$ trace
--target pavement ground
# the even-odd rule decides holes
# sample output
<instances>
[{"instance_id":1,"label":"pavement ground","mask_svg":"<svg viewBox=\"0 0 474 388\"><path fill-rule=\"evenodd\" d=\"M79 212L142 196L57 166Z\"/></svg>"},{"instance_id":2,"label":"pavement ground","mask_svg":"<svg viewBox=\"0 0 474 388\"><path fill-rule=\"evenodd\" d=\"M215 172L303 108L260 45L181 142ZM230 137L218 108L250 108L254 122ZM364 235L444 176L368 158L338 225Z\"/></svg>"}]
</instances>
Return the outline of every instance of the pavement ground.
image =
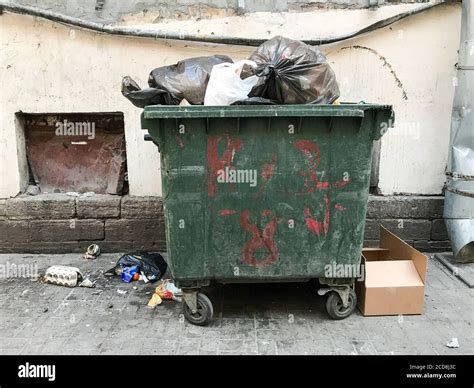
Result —
<instances>
[{"instance_id":1,"label":"pavement ground","mask_svg":"<svg viewBox=\"0 0 474 388\"><path fill-rule=\"evenodd\" d=\"M56 264L76 266L93 280L97 279L97 288L69 288L48 284L29 278L0 278L0 354L30 355L59 354L242 354L255 355L278 354L474 354L473 315L473 291L455 277L437 261L430 257L425 292L425 311L423 315L407 316L363 317L357 309L348 319L340 321L330 320L325 309L325 298L318 297L315 283L215 285L204 291L214 304L214 319L208 327L193 326L183 319L181 303L166 300L154 310L146 306L155 286L141 282L124 283L118 278L106 278L102 274L116 264L119 254L104 254L95 260L88 261L75 254L56 255L0 254L0 269L12 271L12 264L35 266L41 274L50 266ZM445 345L454 337L458 339L459 348L450 348ZM127 290L121 295L117 290Z\"/></svg>"}]
</instances>

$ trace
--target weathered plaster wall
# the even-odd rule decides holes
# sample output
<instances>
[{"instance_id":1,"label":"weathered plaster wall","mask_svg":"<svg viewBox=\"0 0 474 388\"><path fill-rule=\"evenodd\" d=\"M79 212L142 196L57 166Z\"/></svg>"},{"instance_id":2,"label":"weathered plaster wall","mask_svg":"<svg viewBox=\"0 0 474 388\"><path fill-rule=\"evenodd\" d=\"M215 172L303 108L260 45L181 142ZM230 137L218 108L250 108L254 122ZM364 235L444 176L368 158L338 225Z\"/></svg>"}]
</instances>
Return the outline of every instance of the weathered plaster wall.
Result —
<instances>
[{"instance_id":1,"label":"weathered plaster wall","mask_svg":"<svg viewBox=\"0 0 474 388\"><path fill-rule=\"evenodd\" d=\"M134 107L120 95L121 76L130 75L145 86L150 69L188 57L221 53L229 55L236 60L247 57L253 49L249 47L222 46L170 41L158 41L99 35L27 16L5 14L0 17L0 78L2 87L0 93L0 199L16 195L25 185L25 162L21 127L15 122L15 112L21 111L29 113L123 111L125 120L130 190L132 195L160 195L159 158L155 147L149 142L144 142L139 120L140 109ZM397 120L396 127L383 138L380 165L380 188L384 194L400 193L440 194L443 185L448 146L450 118L459 41L460 9L458 4L439 7L368 35L323 48L338 76L343 100L388 103L394 105ZM414 6L401 5L375 10L323 10L306 13L252 14L248 16L196 21L171 21L161 24L156 28L215 34L265 37L280 34L299 39L340 34Z\"/></svg>"}]
</instances>

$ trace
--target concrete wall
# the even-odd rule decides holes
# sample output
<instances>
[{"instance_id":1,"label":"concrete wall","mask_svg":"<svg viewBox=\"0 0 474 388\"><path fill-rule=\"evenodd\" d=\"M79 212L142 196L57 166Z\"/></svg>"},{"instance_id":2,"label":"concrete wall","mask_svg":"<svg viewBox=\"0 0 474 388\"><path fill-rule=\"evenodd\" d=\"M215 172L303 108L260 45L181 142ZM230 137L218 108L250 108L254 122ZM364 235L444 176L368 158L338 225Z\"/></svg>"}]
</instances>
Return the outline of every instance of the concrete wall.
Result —
<instances>
[{"instance_id":1,"label":"concrete wall","mask_svg":"<svg viewBox=\"0 0 474 388\"><path fill-rule=\"evenodd\" d=\"M154 0L129 0L123 1L104 0L102 6L96 9L97 0L66 0L62 1L52 0L16 0L15 3L27 6L36 7L62 13L68 15L105 23L118 22L130 15L140 14L144 16L153 17L152 21L164 18L204 18L252 12L284 12L292 10L302 10L314 8L360 8L375 7L397 3L423 3L427 0L288 0L206 0L202 1L190 0L181 0L170 2L158 2Z\"/></svg>"},{"instance_id":2,"label":"concrete wall","mask_svg":"<svg viewBox=\"0 0 474 388\"><path fill-rule=\"evenodd\" d=\"M249 47L235 47L184 42L143 40L101 35L26 16L6 14L0 16L0 78L2 89L0 96L0 198L14 196L27 184L22 131L15 118L15 112L35 113L120 111L124 113L130 189L132 195L160 195L159 158L155 147L149 142L144 142L139 120L140 109L133 107L120 93L121 76L130 75L144 86L150 69L188 57L221 53L229 55L236 60L247 57L253 49ZM384 194L401 193L440 194L443 184L447 154L454 79L459 41L460 9L458 3L434 9L368 35L323 48L338 76L343 100L394 104L398 124L382 140L379 186ZM299 13L282 13L271 15L263 13L209 20L171 21L158 25L159 29L230 35L265 37L280 34L299 39L341 34L407 9L414 5L385 6L376 11L362 10L328 10Z\"/></svg>"}]
</instances>

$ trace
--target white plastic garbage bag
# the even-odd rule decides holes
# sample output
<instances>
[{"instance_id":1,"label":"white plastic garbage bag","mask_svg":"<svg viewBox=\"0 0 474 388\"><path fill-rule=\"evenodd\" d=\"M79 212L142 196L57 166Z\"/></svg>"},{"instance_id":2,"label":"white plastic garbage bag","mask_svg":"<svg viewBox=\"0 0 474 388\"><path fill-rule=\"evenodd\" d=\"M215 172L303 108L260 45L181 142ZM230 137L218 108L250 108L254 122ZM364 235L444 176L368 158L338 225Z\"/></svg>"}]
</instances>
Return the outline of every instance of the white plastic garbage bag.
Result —
<instances>
[{"instance_id":1,"label":"white plastic garbage bag","mask_svg":"<svg viewBox=\"0 0 474 388\"><path fill-rule=\"evenodd\" d=\"M204 105L229 105L236 101L242 100L247 98L248 94L258 81L258 76L252 76L242 79L240 77L243 67L246 64L256 68L256 62L248 60L243 60L235 63L223 63L216 65L213 67L207 87L204 100Z\"/></svg>"}]
</instances>

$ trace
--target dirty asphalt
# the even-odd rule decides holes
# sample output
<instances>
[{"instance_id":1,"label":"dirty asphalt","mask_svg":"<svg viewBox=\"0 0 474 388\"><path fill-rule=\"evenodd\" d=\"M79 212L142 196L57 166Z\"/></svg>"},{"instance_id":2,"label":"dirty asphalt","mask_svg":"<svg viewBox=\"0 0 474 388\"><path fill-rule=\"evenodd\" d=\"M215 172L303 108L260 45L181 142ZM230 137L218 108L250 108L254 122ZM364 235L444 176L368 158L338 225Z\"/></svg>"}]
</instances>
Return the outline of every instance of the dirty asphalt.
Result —
<instances>
[{"instance_id":1,"label":"dirty asphalt","mask_svg":"<svg viewBox=\"0 0 474 388\"><path fill-rule=\"evenodd\" d=\"M214 321L207 327L193 326L184 320L180 303L166 300L153 311L146 306L155 286L136 282L127 285L118 278L108 279L101 274L113 266L120 254L104 254L95 260L87 261L76 254L56 255L0 254L0 266L4 271L12 265L29 264L42 273L51 265L58 264L75 266L97 283L96 288L69 288L47 284L27 278L0 278L0 354L250 354L468 354L474 354L473 309L473 291L451 274L435 260L429 259L424 315L418 316L364 317L357 311L344 321L334 321L329 319L325 310L325 298L317 296L315 283L247 285L216 285L205 291L214 304ZM449 348L445 345L454 337L458 338L459 348ZM119 294L117 290L126 290L126 294Z\"/></svg>"}]
</instances>

